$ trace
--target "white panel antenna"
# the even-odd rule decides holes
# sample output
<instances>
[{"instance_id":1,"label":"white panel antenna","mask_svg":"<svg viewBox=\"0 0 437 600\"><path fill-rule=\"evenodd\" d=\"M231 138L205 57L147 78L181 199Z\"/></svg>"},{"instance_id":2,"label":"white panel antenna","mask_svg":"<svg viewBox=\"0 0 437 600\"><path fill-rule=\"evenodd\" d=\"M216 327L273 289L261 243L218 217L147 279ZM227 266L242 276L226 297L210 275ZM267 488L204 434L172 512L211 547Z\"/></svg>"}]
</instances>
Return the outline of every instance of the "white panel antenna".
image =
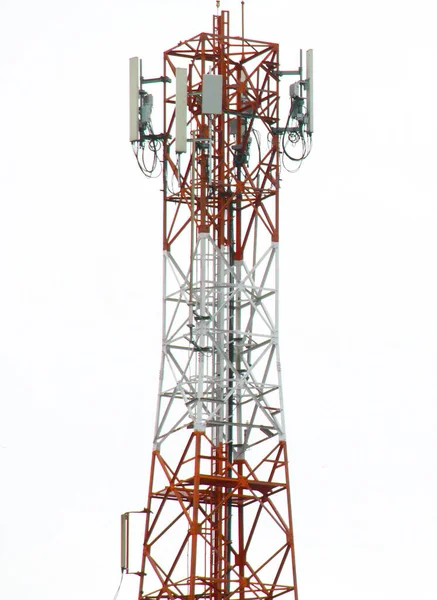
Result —
<instances>
[{"instance_id":1,"label":"white panel antenna","mask_svg":"<svg viewBox=\"0 0 437 600\"><path fill-rule=\"evenodd\" d=\"M314 130L314 112L313 99L314 87L313 80L314 82L313 73L313 50L311 49L306 51L306 81L307 103L307 113L308 117L307 130L308 134L312 134Z\"/></svg>"},{"instance_id":2,"label":"white panel antenna","mask_svg":"<svg viewBox=\"0 0 437 600\"><path fill-rule=\"evenodd\" d=\"M204 74L202 82L202 114L222 114L223 110L222 101L223 79L222 75L218 75Z\"/></svg>"},{"instance_id":3,"label":"white panel antenna","mask_svg":"<svg viewBox=\"0 0 437 600\"><path fill-rule=\"evenodd\" d=\"M185 153L187 150L187 68L176 68L176 149L176 153Z\"/></svg>"},{"instance_id":4,"label":"white panel antenna","mask_svg":"<svg viewBox=\"0 0 437 600\"><path fill-rule=\"evenodd\" d=\"M140 94L141 84L141 65L142 61L137 56L129 59L129 75L130 97L129 126L130 138L130 142L139 141L140 137L139 120Z\"/></svg>"}]
</instances>

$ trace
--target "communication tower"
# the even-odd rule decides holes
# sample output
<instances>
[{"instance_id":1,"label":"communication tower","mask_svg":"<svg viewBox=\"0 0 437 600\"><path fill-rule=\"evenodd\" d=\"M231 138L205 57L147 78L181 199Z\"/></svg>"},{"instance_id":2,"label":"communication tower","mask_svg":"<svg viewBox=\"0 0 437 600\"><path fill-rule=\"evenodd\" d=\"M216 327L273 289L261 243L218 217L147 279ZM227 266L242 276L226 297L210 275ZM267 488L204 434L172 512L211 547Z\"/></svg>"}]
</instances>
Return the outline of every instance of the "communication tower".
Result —
<instances>
[{"instance_id":1,"label":"communication tower","mask_svg":"<svg viewBox=\"0 0 437 600\"><path fill-rule=\"evenodd\" d=\"M279 189L281 168L295 169L309 153L313 129L312 96L313 91L312 50L307 51L305 76L300 52L300 66L294 71L280 71L278 44L249 39L231 36L228 10L214 16L212 32L197 35L164 52L164 75L152 79L144 76L141 59L130 59L130 140L140 168L149 177L163 172L163 299L162 358L147 503L144 543L139 578L139 600L269 600L281 596L294 600L298 599L278 332L279 230ZM281 127L279 111L279 83L286 76L292 76L288 113ZM163 131L156 134L152 126L153 89L163 96ZM122 515L122 570L129 573L129 514Z\"/></svg>"}]
</instances>

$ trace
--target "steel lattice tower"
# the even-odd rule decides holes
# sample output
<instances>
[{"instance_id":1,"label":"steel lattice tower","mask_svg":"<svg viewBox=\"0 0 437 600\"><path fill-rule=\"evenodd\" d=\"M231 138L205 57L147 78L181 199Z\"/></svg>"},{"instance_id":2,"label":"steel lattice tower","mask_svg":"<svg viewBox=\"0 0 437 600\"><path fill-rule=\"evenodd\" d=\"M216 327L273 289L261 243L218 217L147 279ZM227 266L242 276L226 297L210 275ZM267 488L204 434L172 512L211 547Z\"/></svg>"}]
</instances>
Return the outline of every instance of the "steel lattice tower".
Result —
<instances>
[{"instance_id":1,"label":"steel lattice tower","mask_svg":"<svg viewBox=\"0 0 437 600\"><path fill-rule=\"evenodd\" d=\"M298 600L278 334L279 193L281 138L288 129L279 127L279 44L229 36L229 12L214 16L212 33L202 33L164 52L164 133L143 135L143 140L157 152L161 144L163 171L163 238L164 246L162 360L150 476L140 582L139 600L209 599L214 600L267 600L283 595ZM177 149L180 120L176 87L181 72L186 84L186 154ZM205 75L220 76L221 107L216 113L204 111Z\"/></svg>"}]
</instances>

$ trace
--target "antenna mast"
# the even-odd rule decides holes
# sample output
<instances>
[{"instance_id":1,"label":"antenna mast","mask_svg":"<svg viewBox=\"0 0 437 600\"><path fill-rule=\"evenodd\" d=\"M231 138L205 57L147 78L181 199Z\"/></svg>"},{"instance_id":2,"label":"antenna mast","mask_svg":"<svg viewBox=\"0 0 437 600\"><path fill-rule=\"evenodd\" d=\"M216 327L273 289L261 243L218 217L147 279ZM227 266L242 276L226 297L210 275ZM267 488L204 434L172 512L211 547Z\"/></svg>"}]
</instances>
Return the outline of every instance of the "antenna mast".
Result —
<instances>
[{"instance_id":1,"label":"antenna mast","mask_svg":"<svg viewBox=\"0 0 437 600\"><path fill-rule=\"evenodd\" d=\"M155 166L162 162L163 190L163 347L148 497L142 561L139 575L139 600L271 600L279 596L298 600L278 331L279 207L280 162L287 157L298 162L307 156L310 145L306 99L301 92L309 83L302 80L302 64L297 71L279 71L279 44L245 39L243 0L242 4L242 37L231 37L228 10L214 16L212 33L202 33L164 52L164 76L144 80L139 59L131 59L131 141L142 172L151 177L153 170L145 168L144 153L151 152ZM144 89L154 83L163 84L164 120L163 134L155 134L151 121L152 96ZM284 128L279 121L279 85L282 75L299 74L301 79L290 87L291 108ZM122 570L129 572L128 513L123 516Z\"/></svg>"}]
</instances>

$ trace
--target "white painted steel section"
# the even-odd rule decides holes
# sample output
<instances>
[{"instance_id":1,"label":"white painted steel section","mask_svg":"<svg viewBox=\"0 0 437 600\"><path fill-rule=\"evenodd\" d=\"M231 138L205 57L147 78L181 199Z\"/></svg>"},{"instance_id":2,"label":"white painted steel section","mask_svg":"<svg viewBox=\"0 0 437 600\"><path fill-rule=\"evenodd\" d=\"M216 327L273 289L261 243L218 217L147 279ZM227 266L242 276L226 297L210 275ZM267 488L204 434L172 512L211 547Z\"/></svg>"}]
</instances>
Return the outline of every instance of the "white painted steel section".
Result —
<instances>
[{"instance_id":1,"label":"white painted steel section","mask_svg":"<svg viewBox=\"0 0 437 600\"><path fill-rule=\"evenodd\" d=\"M226 249L223 245L216 255L217 275L217 314L216 320L217 326L217 346L224 349L225 339L224 329L225 325L225 295L224 291L225 281L225 259ZM224 390L223 381L225 365L222 354L216 352L215 387L215 403L214 408L220 423L224 423L225 416L224 405ZM214 444L216 446L223 441L223 425L221 424L214 429Z\"/></svg>"},{"instance_id":2,"label":"white painted steel section","mask_svg":"<svg viewBox=\"0 0 437 600\"><path fill-rule=\"evenodd\" d=\"M203 431L205 428L206 420L203 413L203 400L208 377L206 356L208 351L203 349L208 348L207 331L207 319L210 320L206 310L206 285L207 269L206 240L207 234L199 234L200 248L200 252L198 256L198 260L200 264L200 273L199 280L200 292L197 304L199 312L195 311L196 326L194 331L195 336L198 340L197 346L198 362L198 377L197 392L196 417L194 429Z\"/></svg>"},{"instance_id":3,"label":"white painted steel section","mask_svg":"<svg viewBox=\"0 0 437 600\"><path fill-rule=\"evenodd\" d=\"M274 342L276 350L277 367L279 390L279 397L281 412L281 425L282 433L278 439L285 440L286 438L284 401L283 397L282 374L282 366L280 358L279 341L279 295L277 292L275 299L276 305L275 309L276 317L276 330L274 338ZM273 244L276 250L275 278L276 284L276 289L279 290L279 246L278 242Z\"/></svg>"},{"instance_id":4,"label":"white painted steel section","mask_svg":"<svg viewBox=\"0 0 437 600\"><path fill-rule=\"evenodd\" d=\"M227 250L218 247L209 234L199 234L193 252L193 268L180 266L171 252L164 252L163 341L162 364L154 447L158 447L179 431L189 429L206 430L216 444L232 441L235 445L236 456L243 456L245 451L276 438L285 439L285 434L279 353L277 336L278 294L278 244L271 244L252 267L243 261L231 265ZM230 328L231 304L235 324ZM234 361L230 360L230 348L233 343Z\"/></svg>"},{"instance_id":5,"label":"white painted steel section","mask_svg":"<svg viewBox=\"0 0 437 600\"><path fill-rule=\"evenodd\" d=\"M158 440L161 417L161 392L163 387L164 371L166 359L165 353L166 345L165 341L166 337L166 324L167 320L166 305L165 297L166 299L167 267L167 252L164 250L163 261L163 279L162 284L163 288L162 315L162 343L161 362L159 374L159 390L157 402L157 408L155 418L155 426L154 441ZM154 447L156 448L156 443Z\"/></svg>"},{"instance_id":6,"label":"white painted steel section","mask_svg":"<svg viewBox=\"0 0 437 600\"><path fill-rule=\"evenodd\" d=\"M140 139L139 124L139 94L140 88L141 66L141 59L134 57L129 59L129 88L130 92L129 117L129 135L130 142L138 141Z\"/></svg>"},{"instance_id":7,"label":"white painted steel section","mask_svg":"<svg viewBox=\"0 0 437 600\"><path fill-rule=\"evenodd\" d=\"M176 153L185 153L187 150L187 68L176 68L176 117L175 115L176 123Z\"/></svg>"},{"instance_id":8,"label":"white painted steel section","mask_svg":"<svg viewBox=\"0 0 437 600\"><path fill-rule=\"evenodd\" d=\"M237 287L235 297L235 331L236 331L234 344L235 352L235 361L236 369L239 374L239 378L235 395L237 430L237 434L236 438L238 447L241 448L243 444L243 435L242 422L243 417L242 408L242 389L244 386L244 377L243 373L246 371L242 369L243 342L244 338L241 330L242 324L242 313L241 309L242 301L242 295L241 284L237 283L241 281L242 261L237 261L235 264L235 268Z\"/></svg>"}]
</instances>

